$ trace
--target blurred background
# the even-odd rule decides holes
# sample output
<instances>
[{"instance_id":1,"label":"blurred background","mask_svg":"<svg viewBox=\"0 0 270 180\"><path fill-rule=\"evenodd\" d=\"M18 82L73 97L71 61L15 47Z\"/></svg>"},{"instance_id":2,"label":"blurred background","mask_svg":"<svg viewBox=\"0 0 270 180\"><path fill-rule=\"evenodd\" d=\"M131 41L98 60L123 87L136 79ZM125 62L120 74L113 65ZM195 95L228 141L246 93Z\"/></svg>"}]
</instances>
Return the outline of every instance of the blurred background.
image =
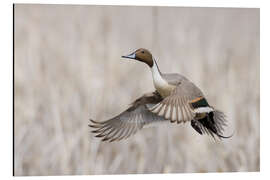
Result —
<instances>
[{"instance_id":1,"label":"blurred background","mask_svg":"<svg viewBox=\"0 0 270 180\"><path fill-rule=\"evenodd\" d=\"M33 5L16 4L14 9L15 13L15 47L14 52L15 62L15 175L77 175L100 174L161 173L260 171L260 116L259 37L260 10L240 8L201 8L118 6L62 5ZM89 117L99 121L108 119L127 109L130 103L144 93L154 90L150 69L145 64L120 58L140 47L148 48L156 59L162 72L176 72L184 75L201 88L211 105L225 112L228 117L229 125L224 135L235 134L232 138L221 141L214 141L210 136L201 136L191 128L190 123L144 129L127 140L111 143L105 143L94 137L88 126Z\"/></svg>"}]
</instances>

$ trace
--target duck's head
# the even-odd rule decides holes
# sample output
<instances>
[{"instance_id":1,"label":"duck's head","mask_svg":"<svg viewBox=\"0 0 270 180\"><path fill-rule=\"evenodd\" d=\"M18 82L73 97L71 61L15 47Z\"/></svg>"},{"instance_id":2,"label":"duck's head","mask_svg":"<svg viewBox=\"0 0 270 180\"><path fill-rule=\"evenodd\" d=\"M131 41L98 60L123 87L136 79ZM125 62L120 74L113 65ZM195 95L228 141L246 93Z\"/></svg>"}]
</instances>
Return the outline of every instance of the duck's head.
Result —
<instances>
[{"instance_id":1,"label":"duck's head","mask_svg":"<svg viewBox=\"0 0 270 180\"><path fill-rule=\"evenodd\" d=\"M143 48L139 48L141 49L138 49L134 52L128 55L124 56L121 57L123 58L127 58L137 60L145 63L151 68L153 65L153 60L152 55L149 50Z\"/></svg>"}]
</instances>

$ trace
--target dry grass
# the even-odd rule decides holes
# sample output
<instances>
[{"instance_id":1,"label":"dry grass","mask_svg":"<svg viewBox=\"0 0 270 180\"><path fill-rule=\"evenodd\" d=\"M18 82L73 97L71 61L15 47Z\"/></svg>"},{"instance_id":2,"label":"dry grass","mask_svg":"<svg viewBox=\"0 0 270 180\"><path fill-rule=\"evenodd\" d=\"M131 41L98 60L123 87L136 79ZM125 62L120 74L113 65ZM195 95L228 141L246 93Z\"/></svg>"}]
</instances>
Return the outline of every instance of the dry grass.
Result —
<instances>
[{"instance_id":1,"label":"dry grass","mask_svg":"<svg viewBox=\"0 0 270 180\"><path fill-rule=\"evenodd\" d=\"M90 6L38 5L15 5L15 175L65 175L98 174L155 173L252 171L260 171L260 134L259 47L259 9L197 8L173 8ZM203 90L210 104L222 110L227 114L230 125L226 134L236 131L232 139L214 142L210 137L199 135L187 124L145 129L126 141L111 143L102 143L91 134L88 126L88 119L104 120L116 115L127 108L129 103L144 93L154 89L149 69L143 64L119 58L139 47L151 49L163 72L178 72L189 78Z\"/></svg>"}]
</instances>

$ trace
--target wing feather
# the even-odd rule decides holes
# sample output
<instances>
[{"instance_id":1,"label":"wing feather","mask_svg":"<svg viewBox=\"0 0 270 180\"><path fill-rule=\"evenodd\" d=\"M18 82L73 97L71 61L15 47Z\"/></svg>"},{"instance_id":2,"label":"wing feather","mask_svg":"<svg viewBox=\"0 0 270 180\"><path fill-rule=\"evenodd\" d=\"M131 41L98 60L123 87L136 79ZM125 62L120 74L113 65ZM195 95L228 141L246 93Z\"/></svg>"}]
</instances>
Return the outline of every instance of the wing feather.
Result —
<instances>
[{"instance_id":1,"label":"wing feather","mask_svg":"<svg viewBox=\"0 0 270 180\"><path fill-rule=\"evenodd\" d=\"M196 116L196 113L190 104L194 99L198 98L203 96L203 93L191 82L187 80L184 80L175 87L175 89L171 92L172 93L168 96L151 108L148 109L153 113L166 119L170 119L172 123L176 121L178 123L190 121ZM174 106L175 108L175 115L174 112Z\"/></svg>"},{"instance_id":2,"label":"wing feather","mask_svg":"<svg viewBox=\"0 0 270 180\"><path fill-rule=\"evenodd\" d=\"M152 92L154 93L149 93L144 95L132 103L131 107L117 116L111 119L105 121L99 122L90 119L89 127L93 128L92 133L96 134L96 137L102 138L102 141L108 141L110 142L118 140L125 139L131 136L137 132L145 126L145 125L158 122L167 121L161 116L159 116L149 111L147 107L153 107L164 99L156 92ZM156 113L164 114L165 111L170 113L171 108L161 104L157 107L154 108Z\"/></svg>"}]
</instances>

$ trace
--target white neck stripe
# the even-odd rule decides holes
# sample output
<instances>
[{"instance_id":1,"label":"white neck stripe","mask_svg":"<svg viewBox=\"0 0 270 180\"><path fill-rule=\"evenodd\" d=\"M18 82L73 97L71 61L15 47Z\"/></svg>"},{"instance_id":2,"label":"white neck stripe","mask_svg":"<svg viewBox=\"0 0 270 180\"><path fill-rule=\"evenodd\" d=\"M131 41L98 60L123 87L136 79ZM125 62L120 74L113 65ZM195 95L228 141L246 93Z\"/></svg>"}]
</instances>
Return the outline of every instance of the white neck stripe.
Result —
<instances>
[{"instance_id":1,"label":"white neck stripe","mask_svg":"<svg viewBox=\"0 0 270 180\"><path fill-rule=\"evenodd\" d=\"M160 88L168 85L168 83L162 78L164 77L162 77L157 64L154 58L153 59L153 66L151 67L152 75L153 80L155 88L157 89L158 87Z\"/></svg>"}]
</instances>

